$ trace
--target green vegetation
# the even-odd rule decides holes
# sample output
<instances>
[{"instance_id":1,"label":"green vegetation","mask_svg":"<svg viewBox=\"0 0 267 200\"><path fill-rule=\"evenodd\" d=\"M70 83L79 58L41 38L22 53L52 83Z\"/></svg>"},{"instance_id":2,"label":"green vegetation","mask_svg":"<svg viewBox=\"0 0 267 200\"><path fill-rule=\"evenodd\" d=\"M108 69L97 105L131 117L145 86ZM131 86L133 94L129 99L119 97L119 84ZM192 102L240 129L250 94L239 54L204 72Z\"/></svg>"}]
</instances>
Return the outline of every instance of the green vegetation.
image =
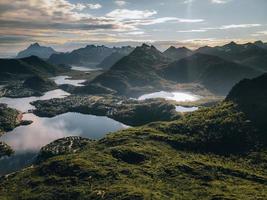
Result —
<instances>
[{"instance_id":1,"label":"green vegetation","mask_svg":"<svg viewBox=\"0 0 267 200\"><path fill-rule=\"evenodd\" d=\"M54 99L43 101L38 101L31 103L37 108L34 111L35 114L39 116L51 117L68 112L77 112L85 114L90 114L102 116L106 116L128 125L133 126L137 126L146 124L150 122L159 121L169 121L179 117L175 110L175 106L167 101L160 99L149 100L141 101L128 99L124 97L109 95L90 95L85 96L70 96L65 98L59 99Z\"/></svg>"},{"instance_id":2,"label":"green vegetation","mask_svg":"<svg viewBox=\"0 0 267 200\"><path fill-rule=\"evenodd\" d=\"M11 156L14 152L11 147L6 144L5 143L0 141L0 158L4 157L5 156Z\"/></svg>"},{"instance_id":3,"label":"green vegetation","mask_svg":"<svg viewBox=\"0 0 267 200\"><path fill-rule=\"evenodd\" d=\"M42 96L44 93L45 92L56 89L58 87L57 86L54 81L51 80L46 78L43 78L39 76L32 76L23 81L20 81L12 82L8 85L6 87L2 88L3 94L6 97L17 98L33 96Z\"/></svg>"},{"instance_id":4,"label":"green vegetation","mask_svg":"<svg viewBox=\"0 0 267 200\"><path fill-rule=\"evenodd\" d=\"M14 128L18 126L22 123L24 123L21 119L22 116L21 115L17 110L9 108L4 104L0 104L0 138L5 132L13 130ZM6 144L0 141L0 158L4 156L10 156L13 152L13 150Z\"/></svg>"},{"instance_id":5,"label":"green vegetation","mask_svg":"<svg viewBox=\"0 0 267 200\"><path fill-rule=\"evenodd\" d=\"M87 141L86 147L82 144L80 148L70 152L68 148L61 147L61 154L52 154L59 151L55 147L58 142L53 143L44 148L47 156L42 157L42 152L39 156L40 163L15 174L3 177L0 183L0 194L3 199L114 199L251 199L267 199L267 174L266 167L267 155L265 147L259 148L259 144L263 144L257 138L258 133L250 123L248 123L244 113L237 109L236 105L230 102L226 102L214 107L201 110L185 116L175 122L161 122L153 123L143 127L129 129L111 134L98 141ZM69 146L70 142L66 142L65 146Z\"/></svg>"},{"instance_id":6,"label":"green vegetation","mask_svg":"<svg viewBox=\"0 0 267 200\"><path fill-rule=\"evenodd\" d=\"M17 110L10 108L6 107L8 106L4 104L0 104L0 135L1 137L1 132L3 133L5 131L9 131L13 129L21 123L21 118L20 114Z\"/></svg>"}]
</instances>

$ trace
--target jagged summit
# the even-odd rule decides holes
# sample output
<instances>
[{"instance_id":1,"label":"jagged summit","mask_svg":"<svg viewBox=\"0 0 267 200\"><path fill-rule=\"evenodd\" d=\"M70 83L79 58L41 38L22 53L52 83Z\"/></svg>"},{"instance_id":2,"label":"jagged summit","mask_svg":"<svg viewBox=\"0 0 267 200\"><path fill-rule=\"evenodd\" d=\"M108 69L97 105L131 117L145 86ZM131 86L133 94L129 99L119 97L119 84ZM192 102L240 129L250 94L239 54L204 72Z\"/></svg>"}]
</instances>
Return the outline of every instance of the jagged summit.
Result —
<instances>
[{"instance_id":1,"label":"jagged summit","mask_svg":"<svg viewBox=\"0 0 267 200\"><path fill-rule=\"evenodd\" d=\"M189 49L185 47L181 47L177 48L173 46L170 46L165 52L164 50L164 55L174 60L178 60L185 57L192 55L193 52Z\"/></svg>"},{"instance_id":2,"label":"jagged summit","mask_svg":"<svg viewBox=\"0 0 267 200\"><path fill-rule=\"evenodd\" d=\"M38 44L37 42L32 44L27 48L36 47L40 47L39 43Z\"/></svg>"}]
</instances>

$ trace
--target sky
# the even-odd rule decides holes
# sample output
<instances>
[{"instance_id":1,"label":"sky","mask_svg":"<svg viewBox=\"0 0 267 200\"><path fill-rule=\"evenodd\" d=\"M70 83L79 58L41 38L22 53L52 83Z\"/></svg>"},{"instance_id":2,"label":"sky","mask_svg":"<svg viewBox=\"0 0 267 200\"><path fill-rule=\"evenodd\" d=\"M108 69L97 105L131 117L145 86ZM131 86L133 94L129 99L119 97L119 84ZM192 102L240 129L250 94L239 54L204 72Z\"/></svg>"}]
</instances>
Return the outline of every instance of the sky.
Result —
<instances>
[{"instance_id":1,"label":"sky","mask_svg":"<svg viewBox=\"0 0 267 200\"><path fill-rule=\"evenodd\" d=\"M45 46L50 46L59 51L68 51L91 44L114 46L130 45L135 46L145 42L154 45L160 49L163 50L171 45L176 46L186 46L193 49L204 45L208 45L212 46L224 44L231 41L235 41L239 43L244 43L258 40L267 41L267 0L11 0L0 0L0 57L11 57L16 55L18 51L24 49L32 43L37 42Z\"/></svg>"}]
</instances>

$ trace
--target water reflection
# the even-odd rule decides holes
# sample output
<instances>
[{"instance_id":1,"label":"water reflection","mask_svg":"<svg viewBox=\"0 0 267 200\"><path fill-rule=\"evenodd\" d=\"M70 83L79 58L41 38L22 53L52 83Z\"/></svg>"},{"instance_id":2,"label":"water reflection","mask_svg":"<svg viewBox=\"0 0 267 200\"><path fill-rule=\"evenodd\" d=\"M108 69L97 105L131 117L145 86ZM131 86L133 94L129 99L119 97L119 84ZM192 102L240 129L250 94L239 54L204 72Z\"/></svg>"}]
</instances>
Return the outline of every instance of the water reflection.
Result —
<instances>
[{"instance_id":1,"label":"water reflection","mask_svg":"<svg viewBox=\"0 0 267 200\"><path fill-rule=\"evenodd\" d=\"M57 139L69 136L80 136L93 139L98 139L102 137L106 134L110 132L114 132L121 129L125 128L126 126L116 121L106 117L95 116L91 115L87 115L76 113L67 113L51 118L40 118L32 114L25 114L22 119L35 121L31 125L27 126L22 126L17 128L1 137L1 140L5 142L13 148L17 152L31 152L37 151L42 147L51 142Z\"/></svg>"},{"instance_id":2,"label":"water reflection","mask_svg":"<svg viewBox=\"0 0 267 200\"><path fill-rule=\"evenodd\" d=\"M142 100L156 98L162 98L168 100L173 100L178 102L195 101L199 100L202 97L192 94L193 93L177 92L171 92L161 91L153 93L145 94L139 97L138 100Z\"/></svg>"},{"instance_id":3,"label":"water reflection","mask_svg":"<svg viewBox=\"0 0 267 200\"><path fill-rule=\"evenodd\" d=\"M176 111L179 112L185 113L186 112L192 112L198 110L198 107L188 107L180 106L176 106Z\"/></svg>"},{"instance_id":4,"label":"water reflection","mask_svg":"<svg viewBox=\"0 0 267 200\"><path fill-rule=\"evenodd\" d=\"M128 127L123 124L118 122L107 117L98 116L75 113L67 113L51 118L41 118L31 113L27 113L23 115L23 120L31 120L34 122L27 126L22 126L18 127L12 131L7 133L3 136L0 139L8 144L15 150L15 155L8 158L4 158L0 159L0 175L12 172L23 168L30 165L32 163L40 148L53 141L60 138L70 136L80 136L94 139L98 139L110 132L114 132ZM30 105L30 102L38 100L46 100L54 98L63 98L71 94L60 90L55 90L46 93L44 96L40 97L16 98L0 98L0 103L5 103L10 107L17 109L23 112L27 112L30 109L34 109L34 106Z\"/></svg>"},{"instance_id":5,"label":"water reflection","mask_svg":"<svg viewBox=\"0 0 267 200\"><path fill-rule=\"evenodd\" d=\"M92 68L80 66L71 66L72 71L73 70L80 71L88 72L93 71L103 70L100 68Z\"/></svg>"},{"instance_id":6,"label":"water reflection","mask_svg":"<svg viewBox=\"0 0 267 200\"><path fill-rule=\"evenodd\" d=\"M55 90L51 91L50 91L44 94L43 96L39 97L35 97L17 98L5 98L7 97L0 98L0 103L3 103L8 105L9 107L14 108L18 110L23 112L27 112L29 110L34 109L34 106L33 106L29 103L34 101L41 100L47 100L55 98L63 98L69 95L71 95L70 94L60 89Z\"/></svg>"},{"instance_id":7,"label":"water reflection","mask_svg":"<svg viewBox=\"0 0 267 200\"><path fill-rule=\"evenodd\" d=\"M67 76L56 76L58 77L54 77L50 79L54 80L57 85L61 85L66 84L77 86L83 86L85 85L81 84L87 80L72 80L71 77Z\"/></svg>"}]
</instances>

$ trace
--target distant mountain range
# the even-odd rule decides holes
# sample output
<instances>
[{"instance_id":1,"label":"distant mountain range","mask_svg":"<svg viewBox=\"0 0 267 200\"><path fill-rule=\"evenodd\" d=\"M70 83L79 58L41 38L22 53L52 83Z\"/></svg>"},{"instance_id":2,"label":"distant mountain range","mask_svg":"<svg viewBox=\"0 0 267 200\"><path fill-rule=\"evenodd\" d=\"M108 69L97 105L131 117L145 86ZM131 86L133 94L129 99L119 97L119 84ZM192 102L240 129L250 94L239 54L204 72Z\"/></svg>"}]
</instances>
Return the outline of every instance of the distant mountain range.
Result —
<instances>
[{"instance_id":1,"label":"distant mountain range","mask_svg":"<svg viewBox=\"0 0 267 200\"><path fill-rule=\"evenodd\" d=\"M224 59L239 63L245 65L247 65L259 70L266 71L267 69L267 44L264 43L260 41L258 41L254 43L241 44L237 44L234 42L232 42L223 46L209 47L208 46L202 47L196 50L195 52L200 53L218 56Z\"/></svg>"},{"instance_id":2,"label":"distant mountain range","mask_svg":"<svg viewBox=\"0 0 267 200\"><path fill-rule=\"evenodd\" d=\"M266 62L261 63L266 57L267 53L266 49L258 46L261 42L252 43L241 45L232 42L221 47L204 47L194 51L184 48L179 48L171 47L163 53L158 50L153 46L143 45L137 48L130 54L122 59L110 68L110 70L94 79L92 84L97 84L114 90L121 94L129 95L135 92L142 87L152 88L150 90L160 90L164 84L187 83L200 83L212 92L221 95L226 95L234 84L245 78L253 78L265 72L265 68Z\"/></svg>"},{"instance_id":3,"label":"distant mountain range","mask_svg":"<svg viewBox=\"0 0 267 200\"><path fill-rule=\"evenodd\" d=\"M117 91L117 93L129 95L136 92L140 92L140 88L145 88L152 91L162 89L164 85L168 84L183 83L197 83L201 84L211 91L217 94L223 95L227 94L232 86L244 78L253 78L267 71L267 44L260 41L253 42L255 43L239 44L232 42L222 46L210 47L206 46L193 51L185 47L177 48L172 46L162 53L153 46L143 44L142 46L134 48L129 46L111 48L104 46L89 45L84 48L77 49L68 53L54 53L49 57L48 62L54 64L80 65L90 67L102 68L108 71L96 77L90 84L89 88L97 88L96 85L103 89L108 88L104 91ZM26 51L31 52L27 50L35 49L41 53L45 47L41 47L38 43L31 45ZM6 72L4 67L1 72L4 79L13 73ZM19 62L15 60L11 62ZM55 69L52 66L51 70ZM87 89L82 91L88 91Z\"/></svg>"},{"instance_id":4,"label":"distant mountain range","mask_svg":"<svg viewBox=\"0 0 267 200\"><path fill-rule=\"evenodd\" d=\"M48 60L48 62L55 64L60 64L75 65L89 67L97 67L97 64L98 65L104 68L108 68L121 58L121 56L119 57L115 54L113 53L117 53L123 56L127 55L134 50L133 49L133 48L129 46L121 47L122 48L116 47L111 48L104 46L87 45L85 48L80 48L68 53L52 54ZM107 63L108 62L104 61L108 56L109 61L111 61L111 63ZM104 66L104 64L107 64L109 67ZM101 65L101 62L105 62L103 63Z\"/></svg>"},{"instance_id":5,"label":"distant mountain range","mask_svg":"<svg viewBox=\"0 0 267 200\"><path fill-rule=\"evenodd\" d=\"M47 59L53 54L59 53L52 48L50 47L41 46L37 43L33 43L35 44L32 44L26 49L18 53L17 58L23 58L31 56L37 56L44 59Z\"/></svg>"}]
</instances>

